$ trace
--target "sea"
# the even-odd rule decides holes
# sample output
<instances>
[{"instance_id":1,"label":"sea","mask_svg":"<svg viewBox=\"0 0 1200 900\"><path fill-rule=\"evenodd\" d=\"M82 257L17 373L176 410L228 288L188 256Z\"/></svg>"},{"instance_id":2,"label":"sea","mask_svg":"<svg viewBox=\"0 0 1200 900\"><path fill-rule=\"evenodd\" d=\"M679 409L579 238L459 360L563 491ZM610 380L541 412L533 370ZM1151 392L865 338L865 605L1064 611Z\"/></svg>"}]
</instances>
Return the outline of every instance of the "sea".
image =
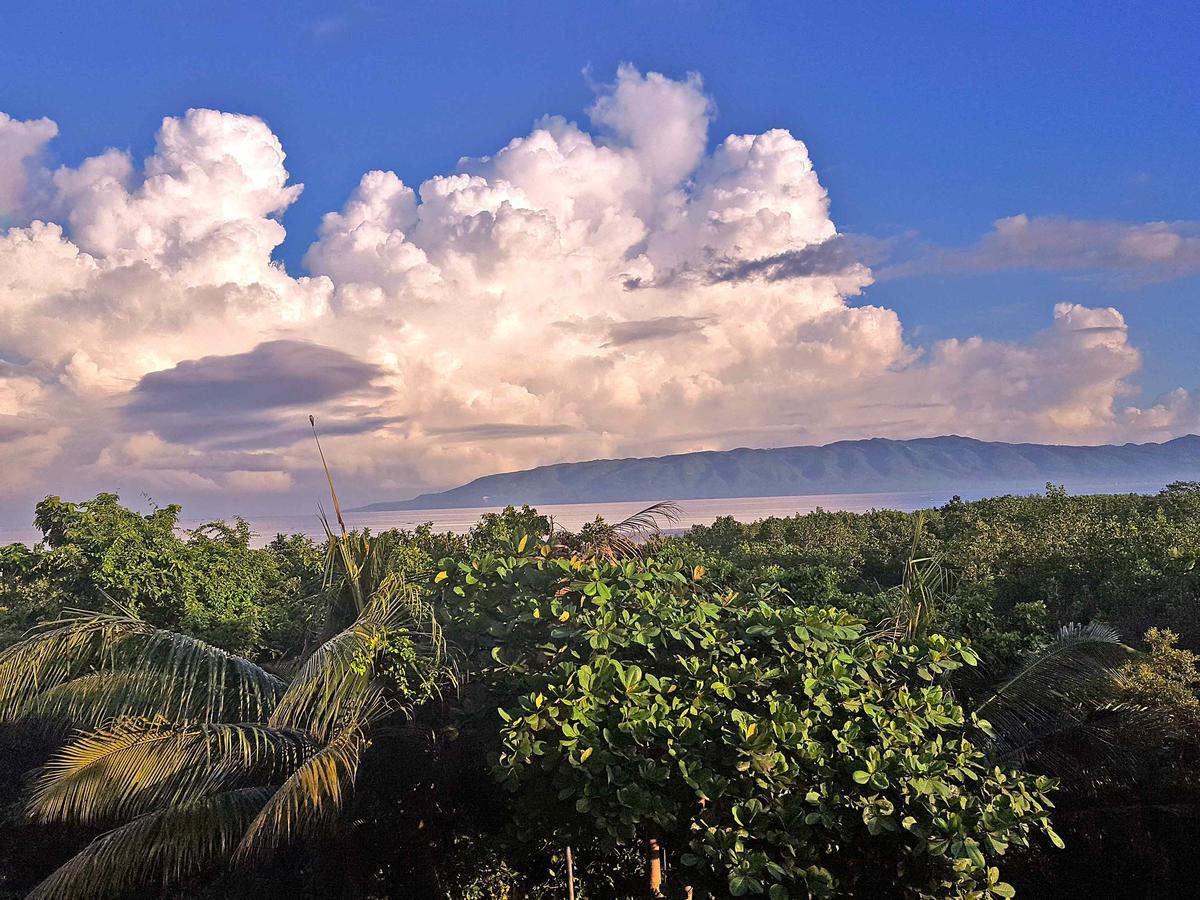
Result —
<instances>
[{"instance_id":1,"label":"sea","mask_svg":"<svg viewBox=\"0 0 1200 900\"><path fill-rule=\"evenodd\" d=\"M678 520L661 524L664 532L677 533L696 525L707 525L726 515L743 522L810 512L816 510L862 512L874 509L917 510L940 506L951 500L953 492L927 492L842 493L787 496L677 500ZM347 512L344 516L348 528L370 528L374 533L391 528L412 529L429 522L436 531L468 532L485 513L499 511L501 507L462 508L361 512ZM552 517L557 526L574 531L597 516L615 523L647 507L651 501L633 501L538 505L539 513ZM249 517L254 544L262 546L279 534L306 534L320 539L325 534L315 507L311 513ZM1118 484L1068 485L1069 493L1155 493L1163 484ZM33 527L0 528L0 546L19 542L33 545L41 536ZM180 519L180 530L186 532L212 520ZM975 499L986 494L963 492L962 499ZM1041 493L1035 487L1016 493Z\"/></svg>"},{"instance_id":2,"label":"sea","mask_svg":"<svg viewBox=\"0 0 1200 900\"><path fill-rule=\"evenodd\" d=\"M708 525L724 515L746 522L776 516L789 516L818 509L860 512L875 509L916 510L945 503L950 495L923 493L863 493L772 497L701 499L674 501L679 510L675 521L662 520L662 531L681 532L695 525ZM467 532L487 513L500 511L503 507L467 508L361 512L348 512L343 515L349 529L368 527L375 532L391 528L411 529L429 522L436 531ZM651 500L537 505L538 512L551 518L556 526L574 531L599 516L609 523L618 522L649 507ZM307 516L263 517L249 520L257 538L269 540L279 533L302 533L323 537L323 529L318 516Z\"/></svg>"}]
</instances>

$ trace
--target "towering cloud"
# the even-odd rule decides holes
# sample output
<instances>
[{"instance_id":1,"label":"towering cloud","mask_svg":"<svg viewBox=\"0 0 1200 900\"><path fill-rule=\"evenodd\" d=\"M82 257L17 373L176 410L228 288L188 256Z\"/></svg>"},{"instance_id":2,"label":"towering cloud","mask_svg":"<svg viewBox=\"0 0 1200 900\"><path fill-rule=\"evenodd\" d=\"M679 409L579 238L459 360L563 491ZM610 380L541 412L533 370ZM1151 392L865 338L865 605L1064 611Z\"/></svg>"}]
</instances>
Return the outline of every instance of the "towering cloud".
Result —
<instances>
[{"instance_id":1,"label":"towering cloud","mask_svg":"<svg viewBox=\"0 0 1200 900\"><path fill-rule=\"evenodd\" d=\"M52 172L39 169L40 147L56 133L53 122L0 119L0 201L13 223L0 237L0 479L9 490L87 490L116 483L131 489L269 494L305 482L316 470L304 429L309 411L322 417L349 495L365 500L515 467L566 459L817 441L863 435L909 436L953 432L992 438L1082 441L1168 436L1198 427L1196 398L1182 390L1147 409L1126 408L1127 380L1140 364L1119 311L1060 304L1046 329L1022 344L967 337L920 349L907 342L895 312L859 302L872 277L867 260L836 229L805 145L785 130L726 137L709 150L710 103L696 75L679 82L623 66L589 111L591 129L551 116L489 157L463 160L456 171L410 187L395 172L369 171L341 210L327 214L305 260L308 276L290 275L270 257L285 235L280 218L302 188L289 182L280 140L258 119L203 109L163 121L153 154L141 164L115 150ZM1005 225L1005 247L1030 229Z\"/></svg>"},{"instance_id":2,"label":"towering cloud","mask_svg":"<svg viewBox=\"0 0 1200 900\"><path fill-rule=\"evenodd\" d=\"M30 184L30 175L37 172L36 161L46 143L57 134L57 125L47 118L27 121L18 121L0 111L0 224L6 224L8 220L19 215L25 202L33 192L35 186Z\"/></svg>"}]
</instances>

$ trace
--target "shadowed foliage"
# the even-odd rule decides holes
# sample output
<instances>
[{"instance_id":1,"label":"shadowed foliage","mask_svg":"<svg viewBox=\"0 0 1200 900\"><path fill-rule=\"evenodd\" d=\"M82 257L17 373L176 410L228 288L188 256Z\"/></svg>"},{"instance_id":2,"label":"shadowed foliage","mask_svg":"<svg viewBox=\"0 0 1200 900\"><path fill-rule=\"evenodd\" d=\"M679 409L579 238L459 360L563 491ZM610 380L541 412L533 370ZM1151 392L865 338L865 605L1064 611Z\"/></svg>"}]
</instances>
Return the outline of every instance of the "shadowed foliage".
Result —
<instances>
[{"instance_id":1,"label":"shadowed foliage","mask_svg":"<svg viewBox=\"0 0 1200 900\"><path fill-rule=\"evenodd\" d=\"M79 612L41 628L0 654L0 718L35 722L54 733L76 730L37 773L26 807L34 821L117 826L98 837L36 888L33 897L107 897L146 881L172 882L221 860L262 858L284 845L333 827L353 787L372 726L424 701L453 676L433 612L401 574L375 562L373 542L360 535L332 538L325 627L354 612L341 630L315 647L286 681L251 662L194 639L152 627L134 616Z\"/></svg>"},{"instance_id":2,"label":"shadowed foliage","mask_svg":"<svg viewBox=\"0 0 1200 900\"><path fill-rule=\"evenodd\" d=\"M1193 883L1200 816L1200 631L1200 490L1180 483L1153 497L1072 497L1063 492L948 504L923 514L822 512L746 524L726 520L676 536L662 534L663 506L611 526L599 520L572 534L529 507L485 515L469 535L347 531L336 498L325 542L282 536L255 550L242 524L177 534L173 507L136 515L111 499L39 505L46 544L0 549L0 821L0 896L90 897L151 896L233 900L385 897L557 900L567 895L562 855L572 847L577 900L611 900L644 894L651 883L670 897L750 896L1005 897L1179 896ZM1145 636L1146 653L1122 645L1116 631Z\"/></svg>"}]
</instances>

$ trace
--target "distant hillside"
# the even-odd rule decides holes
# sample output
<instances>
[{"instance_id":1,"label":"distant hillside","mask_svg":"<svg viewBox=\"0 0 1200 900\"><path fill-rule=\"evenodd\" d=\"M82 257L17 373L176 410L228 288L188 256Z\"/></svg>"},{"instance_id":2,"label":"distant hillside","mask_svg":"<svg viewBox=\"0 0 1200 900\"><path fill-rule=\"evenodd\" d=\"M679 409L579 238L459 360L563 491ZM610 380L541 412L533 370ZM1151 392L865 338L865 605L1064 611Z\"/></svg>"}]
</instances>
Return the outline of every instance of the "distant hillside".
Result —
<instances>
[{"instance_id":1,"label":"distant hillside","mask_svg":"<svg viewBox=\"0 0 1200 900\"><path fill-rule=\"evenodd\" d=\"M410 500L373 503L360 509L367 511L643 500L773 496L859 492L952 491L964 494L1039 490L1047 482L1100 488L1185 480L1200 480L1200 436L1190 435L1166 442L1112 446L1066 446L988 442L955 436L908 440L875 439L837 442L830 445L700 452L653 458L637 458L557 464L517 472L489 475L444 492L423 494Z\"/></svg>"}]
</instances>

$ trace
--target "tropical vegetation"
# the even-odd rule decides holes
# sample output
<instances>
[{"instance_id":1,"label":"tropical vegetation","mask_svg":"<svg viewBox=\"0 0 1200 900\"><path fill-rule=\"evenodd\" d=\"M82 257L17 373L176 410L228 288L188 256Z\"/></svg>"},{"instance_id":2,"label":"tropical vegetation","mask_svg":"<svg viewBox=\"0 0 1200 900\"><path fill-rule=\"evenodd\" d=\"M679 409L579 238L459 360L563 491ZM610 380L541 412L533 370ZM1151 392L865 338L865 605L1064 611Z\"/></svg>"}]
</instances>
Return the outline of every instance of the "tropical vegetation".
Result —
<instances>
[{"instance_id":1,"label":"tropical vegetation","mask_svg":"<svg viewBox=\"0 0 1200 900\"><path fill-rule=\"evenodd\" d=\"M0 897L680 898L1185 896L1197 873L1192 847L1200 836L1200 569L1200 484L1179 483L1155 495L1071 496L1052 486L1044 495L959 501L925 512L818 513L662 533L673 509L663 504L622 523L595 522L572 534L527 507L485 516L469 534L347 531L338 509L324 541L281 535L261 545L245 521L181 531L178 506L135 512L107 493L75 504L50 496L34 512L42 542L0 548Z\"/></svg>"}]
</instances>

